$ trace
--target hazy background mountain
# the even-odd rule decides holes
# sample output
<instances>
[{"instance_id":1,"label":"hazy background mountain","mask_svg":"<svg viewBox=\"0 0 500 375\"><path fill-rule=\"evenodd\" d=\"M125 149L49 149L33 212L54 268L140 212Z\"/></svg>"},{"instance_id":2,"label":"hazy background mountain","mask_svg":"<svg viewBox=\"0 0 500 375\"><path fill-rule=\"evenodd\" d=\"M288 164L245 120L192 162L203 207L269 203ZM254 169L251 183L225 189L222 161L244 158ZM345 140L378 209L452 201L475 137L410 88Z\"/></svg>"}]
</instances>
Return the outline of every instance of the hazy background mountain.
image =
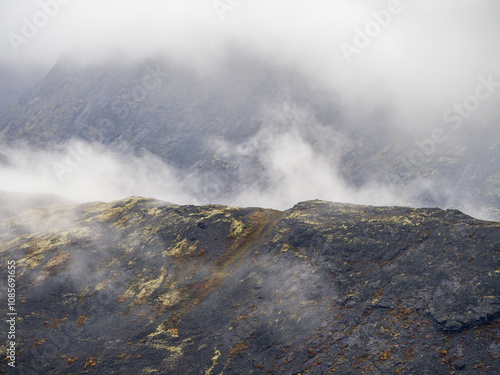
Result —
<instances>
[{"instance_id":1,"label":"hazy background mountain","mask_svg":"<svg viewBox=\"0 0 500 375\"><path fill-rule=\"evenodd\" d=\"M0 66L0 80L1 84L0 89L0 112L6 107L17 99L29 89L37 84L44 76L46 72L41 69L22 71L17 71L13 69Z\"/></svg>"}]
</instances>

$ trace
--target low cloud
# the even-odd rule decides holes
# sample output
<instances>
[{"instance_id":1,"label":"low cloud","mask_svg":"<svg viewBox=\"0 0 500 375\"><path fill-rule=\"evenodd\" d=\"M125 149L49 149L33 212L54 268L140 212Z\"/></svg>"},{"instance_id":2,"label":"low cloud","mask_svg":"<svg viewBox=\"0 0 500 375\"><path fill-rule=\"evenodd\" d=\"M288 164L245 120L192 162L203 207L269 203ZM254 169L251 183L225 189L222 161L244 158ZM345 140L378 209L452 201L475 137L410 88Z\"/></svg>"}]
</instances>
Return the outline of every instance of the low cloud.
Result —
<instances>
[{"instance_id":1,"label":"low cloud","mask_svg":"<svg viewBox=\"0 0 500 375\"><path fill-rule=\"evenodd\" d=\"M282 209L289 208L299 201L318 199L365 204L394 204L401 202L394 192L394 188L374 182L356 188L346 182L341 173L341 157L350 141L346 137L332 128L319 123L309 111L283 103L269 108L263 127L257 133L240 143L234 144L221 139L207 140L222 159L235 161L234 170L180 169L167 164L158 157L145 150L124 152L114 151L101 144L91 144L76 140L55 147L50 151L19 147L4 150L0 174L4 177L0 182L0 190L30 193L46 193L57 194L78 202L99 200L108 201L134 195L152 197L178 204L195 204L218 203L242 206L260 206Z\"/></svg>"},{"instance_id":2,"label":"low cloud","mask_svg":"<svg viewBox=\"0 0 500 375\"><path fill-rule=\"evenodd\" d=\"M157 157L146 152L141 156L131 153L120 153L105 149L102 145L84 143L80 141L72 141L51 151L26 148L4 149L2 153L6 161L0 167L0 174L2 178L0 185L0 190L30 193L46 193L57 194L78 202L92 201L97 200L108 201L134 195L149 196L180 204L197 203L195 198L183 192L178 170L164 163Z\"/></svg>"}]
</instances>

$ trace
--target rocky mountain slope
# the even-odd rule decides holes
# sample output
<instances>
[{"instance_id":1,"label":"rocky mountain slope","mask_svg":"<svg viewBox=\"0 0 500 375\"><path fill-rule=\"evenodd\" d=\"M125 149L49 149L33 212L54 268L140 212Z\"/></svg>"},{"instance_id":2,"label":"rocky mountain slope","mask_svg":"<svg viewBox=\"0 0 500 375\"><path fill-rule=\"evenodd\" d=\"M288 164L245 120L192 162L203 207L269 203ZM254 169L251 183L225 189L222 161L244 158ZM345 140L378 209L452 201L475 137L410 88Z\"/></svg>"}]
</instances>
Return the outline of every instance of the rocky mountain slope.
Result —
<instances>
[{"instance_id":1,"label":"rocky mountain slope","mask_svg":"<svg viewBox=\"0 0 500 375\"><path fill-rule=\"evenodd\" d=\"M83 204L21 196L8 198L26 202L23 209L0 208L0 258L3 265L2 290L6 290L6 265L9 260L16 260L17 355L16 370L20 374L331 374L497 374L500 370L500 223L476 220L455 210L360 206L317 201L302 202L287 211L219 206L180 206L138 196L109 203L95 202ZM6 303L2 304L2 316L6 316ZM5 359L1 371L9 369Z\"/></svg>"}]
</instances>

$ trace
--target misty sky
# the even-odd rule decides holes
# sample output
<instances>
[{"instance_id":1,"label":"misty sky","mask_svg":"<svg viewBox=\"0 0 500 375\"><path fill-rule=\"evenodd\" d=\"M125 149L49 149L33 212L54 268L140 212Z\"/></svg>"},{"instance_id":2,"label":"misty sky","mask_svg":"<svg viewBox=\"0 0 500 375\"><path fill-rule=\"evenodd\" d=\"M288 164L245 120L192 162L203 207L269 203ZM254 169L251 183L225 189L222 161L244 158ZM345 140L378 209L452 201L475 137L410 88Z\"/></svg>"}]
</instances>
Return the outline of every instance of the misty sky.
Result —
<instances>
[{"instance_id":1,"label":"misty sky","mask_svg":"<svg viewBox=\"0 0 500 375\"><path fill-rule=\"evenodd\" d=\"M443 114L455 104L474 94L481 77L495 83L500 81L500 22L500 3L496 0L400 0L385 1L373 0L271 0L105 0L0 0L0 110L46 74L61 57L70 57L82 65L98 63L131 64L150 58L164 56L175 62L196 68L202 75L222 65L232 51L239 50L279 66L294 69L309 80L339 93L339 104L347 113L360 118L381 107L390 114L392 122L400 128L425 131L443 123ZM474 122L497 120L500 95L492 96L490 100L483 101L474 118ZM328 186L343 184L325 164L323 175L327 176ZM301 154L321 165L321 158L306 147ZM285 156L273 154L272 150L267 153L278 168ZM283 142L295 135L285 134ZM291 191L290 201L296 196ZM32 154L34 160L41 158Z\"/></svg>"},{"instance_id":2,"label":"misty sky","mask_svg":"<svg viewBox=\"0 0 500 375\"><path fill-rule=\"evenodd\" d=\"M61 55L70 54L83 63L115 58L122 62L146 58L161 53L186 64L194 64L201 69L207 69L223 60L228 47L243 49L265 59L299 68L308 75L341 91L346 104L361 103L371 106L388 105L407 118L419 113L424 105L428 114L436 115L449 104L469 94L480 75L500 75L499 23L500 3L494 0L390 1L366 0L333 1L261 0L184 1L156 0L63 0L16 1L0 0L0 66L4 69L16 69L26 73L41 66L47 71ZM374 18L373 12L385 12L394 9L386 25L372 31L376 36L348 62L341 48L342 43L354 45L357 27L363 31ZM36 28L26 26L26 20ZM2 81L2 92L7 89Z\"/></svg>"}]
</instances>

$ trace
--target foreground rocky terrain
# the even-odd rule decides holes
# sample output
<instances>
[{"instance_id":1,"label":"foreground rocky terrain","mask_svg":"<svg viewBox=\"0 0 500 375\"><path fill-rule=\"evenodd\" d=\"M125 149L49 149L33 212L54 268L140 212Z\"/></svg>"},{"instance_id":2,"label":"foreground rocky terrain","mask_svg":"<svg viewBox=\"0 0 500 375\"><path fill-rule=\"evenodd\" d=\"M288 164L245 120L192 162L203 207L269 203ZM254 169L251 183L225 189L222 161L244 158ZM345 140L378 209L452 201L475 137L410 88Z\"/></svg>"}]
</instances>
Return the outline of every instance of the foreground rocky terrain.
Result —
<instances>
[{"instance_id":1,"label":"foreground rocky terrain","mask_svg":"<svg viewBox=\"0 0 500 375\"><path fill-rule=\"evenodd\" d=\"M15 371L2 362L3 373L36 374L311 374L497 374L500 370L500 223L480 221L453 210L361 206L320 201L303 202L286 211L218 206L179 206L151 199L135 197L109 203L75 204L52 197L3 194L0 215L0 253L2 268L2 290L6 290L7 261L16 260L17 355ZM1 312L6 317L6 301Z\"/></svg>"}]
</instances>

